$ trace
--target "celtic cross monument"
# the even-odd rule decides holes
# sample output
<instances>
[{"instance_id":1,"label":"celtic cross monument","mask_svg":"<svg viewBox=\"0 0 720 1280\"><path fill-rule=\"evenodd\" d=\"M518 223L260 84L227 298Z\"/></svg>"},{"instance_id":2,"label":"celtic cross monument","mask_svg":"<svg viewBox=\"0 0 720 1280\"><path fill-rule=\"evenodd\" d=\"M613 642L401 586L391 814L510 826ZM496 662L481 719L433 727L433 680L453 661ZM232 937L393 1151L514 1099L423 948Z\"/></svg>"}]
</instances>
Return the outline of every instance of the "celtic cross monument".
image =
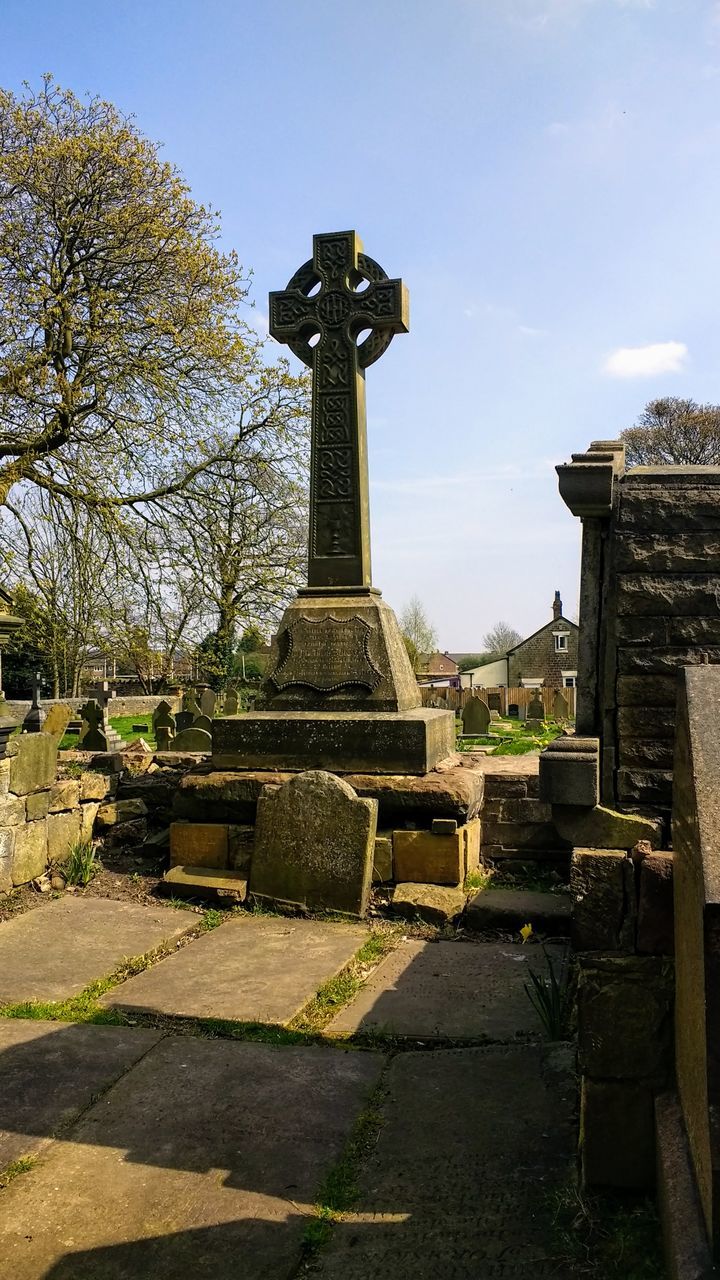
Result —
<instances>
[{"instance_id":1,"label":"celtic cross monument","mask_svg":"<svg viewBox=\"0 0 720 1280\"><path fill-rule=\"evenodd\" d=\"M451 712L422 708L420 694L394 613L371 581L365 393L365 369L383 354L395 334L409 331L406 287L363 253L359 236L351 231L313 236L313 257L295 273L284 290L270 293L270 333L312 369L312 413L308 582L287 608L277 633L262 693L262 709L213 721L213 758L218 767L300 769L325 769L335 772L424 773L454 749L454 717Z\"/></svg>"},{"instance_id":2,"label":"celtic cross monument","mask_svg":"<svg viewBox=\"0 0 720 1280\"><path fill-rule=\"evenodd\" d=\"M359 237L354 231L314 236L313 257L297 271L284 291L270 293L270 334L287 345L312 371L312 424L308 588L368 588L371 583L365 396L365 369L385 352L395 333L408 333L408 295L401 280L390 280L377 262L363 254ZM358 345L357 336L369 328L369 334Z\"/></svg>"}]
</instances>

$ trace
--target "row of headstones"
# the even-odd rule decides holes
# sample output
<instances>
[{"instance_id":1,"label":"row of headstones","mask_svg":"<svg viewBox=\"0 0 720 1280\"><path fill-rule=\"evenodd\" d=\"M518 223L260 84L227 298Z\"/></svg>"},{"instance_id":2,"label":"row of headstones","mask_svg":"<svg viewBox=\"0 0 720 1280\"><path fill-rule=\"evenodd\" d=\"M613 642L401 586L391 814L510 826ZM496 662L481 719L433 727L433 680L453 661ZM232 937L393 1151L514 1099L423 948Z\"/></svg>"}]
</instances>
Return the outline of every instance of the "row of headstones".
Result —
<instances>
[{"instance_id":1,"label":"row of headstones","mask_svg":"<svg viewBox=\"0 0 720 1280\"><path fill-rule=\"evenodd\" d=\"M474 694L466 703L461 714L464 735L473 736L482 736L486 734L493 719L493 713L487 702ZM545 712L543 702L538 694L534 694L527 707L525 722L525 727L529 729L542 729L545 723ZM560 722L567 721L569 717L569 707L567 701L559 690L554 695L552 712L554 719Z\"/></svg>"},{"instance_id":2,"label":"row of headstones","mask_svg":"<svg viewBox=\"0 0 720 1280\"><path fill-rule=\"evenodd\" d=\"M152 723L158 751L210 752L212 747L212 719L218 707L215 693L209 689L204 689L198 702L194 692L186 693L183 698L183 706L181 711L174 714L169 702L162 700L153 712ZM222 706L222 715L235 715L238 711L238 691L230 686L225 693Z\"/></svg>"}]
</instances>

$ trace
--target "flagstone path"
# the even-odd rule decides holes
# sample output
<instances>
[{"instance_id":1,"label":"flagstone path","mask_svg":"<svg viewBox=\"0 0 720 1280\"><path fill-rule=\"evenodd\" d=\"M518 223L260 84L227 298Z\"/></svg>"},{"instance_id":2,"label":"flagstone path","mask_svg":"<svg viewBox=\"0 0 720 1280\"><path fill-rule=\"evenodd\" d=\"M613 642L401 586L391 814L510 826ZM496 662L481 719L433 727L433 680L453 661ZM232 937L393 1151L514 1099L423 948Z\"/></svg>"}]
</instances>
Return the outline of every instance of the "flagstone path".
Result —
<instances>
[{"instance_id":1,"label":"flagstone path","mask_svg":"<svg viewBox=\"0 0 720 1280\"><path fill-rule=\"evenodd\" d=\"M271 1035L355 955L369 934L365 926L249 915L232 917L114 989L103 1000L108 1013L148 1022L157 1012L159 1026L111 1026L0 1018L0 1171L26 1155L37 1161L0 1190L0 1259L16 1280L184 1280L188 1276L221 1280L292 1280L312 1269L335 1280L360 1280L373 1275L488 1280L522 1274L569 1279L555 1253L548 1197L572 1176L574 1085L568 1048L543 1041L523 987L531 964L542 962L539 947L405 939L326 1030L326 1044L261 1043L201 1037L192 1017L234 1021L268 1022ZM115 970L123 957L175 940L200 922L191 912L80 898L50 903L0 926L2 1000L63 998ZM302 1245L329 1174L346 1151L355 1153L343 1175L360 1189L357 1204L335 1227L327 1247L310 1256ZM497 1042L488 1047L421 1047L484 1037ZM375 1032L372 1039L344 1044L354 1030ZM365 1141L346 1146L360 1121Z\"/></svg>"}]
</instances>

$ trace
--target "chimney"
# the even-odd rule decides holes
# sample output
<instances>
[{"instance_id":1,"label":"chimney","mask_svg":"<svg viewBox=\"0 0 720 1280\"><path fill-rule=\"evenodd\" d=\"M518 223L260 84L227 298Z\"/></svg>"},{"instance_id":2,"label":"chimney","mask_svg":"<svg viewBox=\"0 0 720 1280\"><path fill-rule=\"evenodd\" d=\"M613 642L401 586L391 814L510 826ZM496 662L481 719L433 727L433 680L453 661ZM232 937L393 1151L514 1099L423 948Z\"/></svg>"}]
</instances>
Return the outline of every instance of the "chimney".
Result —
<instances>
[{"instance_id":1,"label":"chimney","mask_svg":"<svg viewBox=\"0 0 720 1280\"><path fill-rule=\"evenodd\" d=\"M556 621L561 617L563 608L561 599L560 592L556 589L553 604L553 617Z\"/></svg>"}]
</instances>

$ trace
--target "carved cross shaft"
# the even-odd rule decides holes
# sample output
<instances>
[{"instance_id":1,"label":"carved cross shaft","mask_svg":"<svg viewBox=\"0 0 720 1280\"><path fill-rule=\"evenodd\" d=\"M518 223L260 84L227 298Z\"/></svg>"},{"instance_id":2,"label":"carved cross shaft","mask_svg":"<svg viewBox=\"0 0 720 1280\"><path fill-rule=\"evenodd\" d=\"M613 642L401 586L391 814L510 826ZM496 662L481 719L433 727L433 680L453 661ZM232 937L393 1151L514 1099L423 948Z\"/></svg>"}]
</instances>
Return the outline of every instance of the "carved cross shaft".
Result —
<instances>
[{"instance_id":1,"label":"carved cross shaft","mask_svg":"<svg viewBox=\"0 0 720 1280\"><path fill-rule=\"evenodd\" d=\"M312 422L308 586L313 589L368 588L371 582L365 391L365 368L382 355L395 333L408 332L408 292L400 280L389 280L382 268L362 252L362 243L354 231L313 236L313 258L297 271L284 291L270 293L270 333L312 368ZM370 334L358 344L358 336L368 329Z\"/></svg>"}]
</instances>

